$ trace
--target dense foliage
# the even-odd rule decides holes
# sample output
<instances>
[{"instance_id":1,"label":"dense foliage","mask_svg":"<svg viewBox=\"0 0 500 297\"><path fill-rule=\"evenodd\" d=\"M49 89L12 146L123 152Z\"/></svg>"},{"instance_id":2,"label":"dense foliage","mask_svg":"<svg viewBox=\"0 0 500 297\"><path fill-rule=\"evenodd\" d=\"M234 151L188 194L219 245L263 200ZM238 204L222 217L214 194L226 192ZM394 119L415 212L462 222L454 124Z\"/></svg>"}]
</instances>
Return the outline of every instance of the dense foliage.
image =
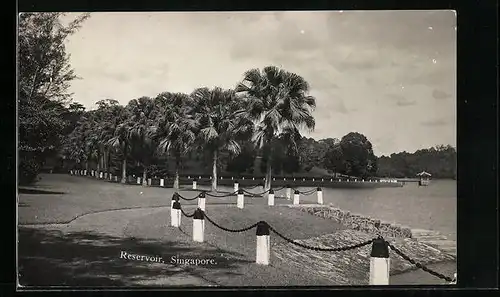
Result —
<instances>
[{"instance_id":1,"label":"dense foliage","mask_svg":"<svg viewBox=\"0 0 500 297\"><path fill-rule=\"evenodd\" d=\"M457 156L456 149L449 145L446 146L442 145L434 148L417 150L416 152L412 153L404 152L394 153L389 156L381 156L378 160L378 175L382 176L403 177L415 177L416 174L423 171L430 173L435 178L456 178L456 166Z\"/></svg>"},{"instance_id":2,"label":"dense foliage","mask_svg":"<svg viewBox=\"0 0 500 297\"><path fill-rule=\"evenodd\" d=\"M80 106L76 105L67 106L70 101L71 94L67 92L70 82L77 78L69 63L69 56L66 52L64 43L67 37L75 32L89 15L84 14L65 26L59 21L63 13L23 13L19 16L18 49L19 64L18 81L19 90L18 99L18 125L19 141L18 145L19 157L18 175L20 183L29 183L34 180L46 157L55 155L60 147L64 133L74 128L76 120L74 115L81 112Z\"/></svg>"}]
</instances>

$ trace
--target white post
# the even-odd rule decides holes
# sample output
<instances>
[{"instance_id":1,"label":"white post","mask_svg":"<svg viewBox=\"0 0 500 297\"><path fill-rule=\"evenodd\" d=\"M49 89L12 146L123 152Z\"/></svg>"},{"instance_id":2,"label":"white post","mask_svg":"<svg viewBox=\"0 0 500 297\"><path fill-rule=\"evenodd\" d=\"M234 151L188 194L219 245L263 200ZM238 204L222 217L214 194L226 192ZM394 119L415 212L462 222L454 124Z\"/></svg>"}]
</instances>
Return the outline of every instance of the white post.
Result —
<instances>
[{"instance_id":1,"label":"white post","mask_svg":"<svg viewBox=\"0 0 500 297\"><path fill-rule=\"evenodd\" d=\"M87 170L84 170L84 175L87 176Z\"/></svg>"},{"instance_id":2,"label":"white post","mask_svg":"<svg viewBox=\"0 0 500 297\"><path fill-rule=\"evenodd\" d=\"M204 215L203 211L199 208L195 210L193 218L193 241L198 242L203 242L204 240Z\"/></svg>"},{"instance_id":3,"label":"white post","mask_svg":"<svg viewBox=\"0 0 500 297\"><path fill-rule=\"evenodd\" d=\"M172 210L171 213L171 226L174 227L180 227L181 221L181 214L180 203L179 201L175 201L173 204Z\"/></svg>"},{"instance_id":4,"label":"white post","mask_svg":"<svg viewBox=\"0 0 500 297\"><path fill-rule=\"evenodd\" d=\"M164 179L162 179L164 178L160 179L160 187L164 187Z\"/></svg>"},{"instance_id":5,"label":"white post","mask_svg":"<svg viewBox=\"0 0 500 297\"><path fill-rule=\"evenodd\" d=\"M150 177L147 182L148 186L151 186L152 179Z\"/></svg>"},{"instance_id":6,"label":"white post","mask_svg":"<svg viewBox=\"0 0 500 297\"><path fill-rule=\"evenodd\" d=\"M319 204L323 204L323 197L322 190L319 186L317 189L317 203Z\"/></svg>"},{"instance_id":7,"label":"white post","mask_svg":"<svg viewBox=\"0 0 500 297\"><path fill-rule=\"evenodd\" d=\"M205 211L205 202L206 204L205 193L203 192L201 192L198 197L198 208L199 208L203 211Z\"/></svg>"},{"instance_id":8,"label":"white post","mask_svg":"<svg viewBox=\"0 0 500 297\"><path fill-rule=\"evenodd\" d=\"M237 192L239 189L239 185L238 181L235 181L234 184L234 192Z\"/></svg>"},{"instance_id":9,"label":"white post","mask_svg":"<svg viewBox=\"0 0 500 297\"><path fill-rule=\"evenodd\" d=\"M291 199L291 189L290 185L287 185L286 188L286 199L289 200Z\"/></svg>"},{"instance_id":10,"label":"white post","mask_svg":"<svg viewBox=\"0 0 500 297\"><path fill-rule=\"evenodd\" d=\"M176 192L172 195L171 204L171 210L173 210L173 205L175 201L179 201L179 197L177 192Z\"/></svg>"},{"instance_id":11,"label":"white post","mask_svg":"<svg viewBox=\"0 0 500 297\"><path fill-rule=\"evenodd\" d=\"M299 196L300 194L298 190L295 190L293 199L293 203L294 205L298 205L299 203Z\"/></svg>"},{"instance_id":12,"label":"white post","mask_svg":"<svg viewBox=\"0 0 500 297\"><path fill-rule=\"evenodd\" d=\"M274 201L275 195L273 190L271 188L268 193L268 204L269 206L273 206L274 205Z\"/></svg>"},{"instance_id":13,"label":"white post","mask_svg":"<svg viewBox=\"0 0 500 297\"><path fill-rule=\"evenodd\" d=\"M257 236L256 245L256 264L269 265L270 255L270 236L269 227L266 222L258 222L256 234Z\"/></svg>"},{"instance_id":14,"label":"white post","mask_svg":"<svg viewBox=\"0 0 500 297\"><path fill-rule=\"evenodd\" d=\"M390 265L389 252L388 247L384 239L378 238L373 241L370 262L370 268L369 285L389 285L389 279Z\"/></svg>"},{"instance_id":15,"label":"white post","mask_svg":"<svg viewBox=\"0 0 500 297\"><path fill-rule=\"evenodd\" d=\"M245 208L244 207L244 195L243 190L239 189L241 190L238 190L237 199L237 207L241 209Z\"/></svg>"},{"instance_id":16,"label":"white post","mask_svg":"<svg viewBox=\"0 0 500 297\"><path fill-rule=\"evenodd\" d=\"M73 170L70 170L70 174L73 175Z\"/></svg>"},{"instance_id":17,"label":"white post","mask_svg":"<svg viewBox=\"0 0 500 297\"><path fill-rule=\"evenodd\" d=\"M103 172L100 172L99 177L99 179L102 179L103 177Z\"/></svg>"},{"instance_id":18,"label":"white post","mask_svg":"<svg viewBox=\"0 0 500 297\"><path fill-rule=\"evenodd\" d=\"M115 176L115 177L114 181L117 182L118 182L118 176Z\"/></svg>"},{"instance_id":19,"label":"white post","mask_svg":"<svg viewBox=\"0 0 500 297\"><path fill-rule=\"evenodd\" d=\"M197 189L197 181L195 178L192 183L192 189L195 190Z\"/></svg>"},{"instance_id":20,"label":"white post","mask_svg":"<svg viewBox=\"0 0 500 297\"><path fill-rule=\"evenodd\" d=\"M139 177L137 177L137 184L140 184L141 182L141 178Z\"/></svg>"}]
</instances>

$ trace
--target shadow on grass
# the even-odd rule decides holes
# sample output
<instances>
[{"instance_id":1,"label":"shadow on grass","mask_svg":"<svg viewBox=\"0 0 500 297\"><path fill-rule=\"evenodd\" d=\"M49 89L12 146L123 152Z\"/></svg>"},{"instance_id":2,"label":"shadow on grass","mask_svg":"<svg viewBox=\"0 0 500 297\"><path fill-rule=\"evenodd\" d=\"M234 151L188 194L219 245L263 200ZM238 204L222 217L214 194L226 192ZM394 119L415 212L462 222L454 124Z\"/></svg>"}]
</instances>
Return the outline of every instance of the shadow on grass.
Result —
<instances>
[{"instance_id":1,"label":"shadow on grass","mask_svg":"<svg viewBox=\"0 0 500 297\"><path fill-rule=\"evenodd\" d=\"M27 203L23 202L18 202L18 207L28 207L31 206Z\"/></svg>"},{"instance_id":2,"label":"shadow on grass","mask_svg":"<svg viewBox=\"0 0 500 297\"><path fill-rule=\"evenodd\" d=\"M18 189L18 193L23 194L38 194L42 195L44 194L48 195L53 194L67 194L63 192L45 190L33 188L19 187Z\"/></svg>"},{"instance_id":3,"label":"shadow on grass","mask_svg":"<svg viewBox=\"0 0 500 297\"><path fill-rule=\"evenodd\" d=\"M198 273L202 268L214 269L217 273L230 274L241 264L251 262L240 258L238 254L201 244L197 245L188 245L177 242L113 237L92 232L77 232L65 234L57 230L46 230L34 228L19 227L19 283L24 286L89 286L93 287L110 286L137 286L154 281L159 285L177 285L167 278L177 276L181 278L188 275L201 277ZM179 258L212 258L218 263L209 267L183 266L170 264L171 258L174 254ZM137 254L163 258L165 263L157 263L124 259L120 257L122 251L132 254Z\"/></svg>"}]
</instances>

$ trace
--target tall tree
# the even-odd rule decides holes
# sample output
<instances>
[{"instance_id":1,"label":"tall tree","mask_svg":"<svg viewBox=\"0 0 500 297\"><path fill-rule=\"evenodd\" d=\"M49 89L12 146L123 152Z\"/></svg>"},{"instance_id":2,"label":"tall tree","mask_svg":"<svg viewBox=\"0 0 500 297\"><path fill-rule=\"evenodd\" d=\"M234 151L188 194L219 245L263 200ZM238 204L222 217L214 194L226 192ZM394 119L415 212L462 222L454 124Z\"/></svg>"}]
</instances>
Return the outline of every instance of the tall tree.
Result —
<instances>
[{"instance_id":1,"label":"tall tree","mask_svg":"<svg viewBox=\"0 0 500 297\"><path fill-rule=\"evenodd\" d=\"M127 183L127 159L131 149L132 132L131 134L132 123L130 113L128 109L122 106L114 106L115 112L115 124L112 138L108 141L111 148L113 148L116 153L120 154L122 158L121 163L122 161L121 175L122 173L121 183Z\"/></svg>"},{"instance_id":2,"label":"tall tree","mask_svg":"<svg viewBox=\"0 0 500 297\"><path fill-rule=\"evenodd\" d=\"M65 41L68 36L76 32L89 14L84 14L64 27L59 18L65 14L59 13L23 13L19 15L18 48L18 83L19 95L18 99L19 135L19 159L20 179L25 177L31 180L19 180L23 182L30 182L38 173L39 165L47 155L55 153L60 146L63 132L67 124L63 117L67 112L65 104L69 102L71 94L67 92L71 81L77 78L69 62L69 56L66 52ZM26 170L33 171L28 174L22 173Z\"/></svg>"},{"instance_id":3,"label":"tall tree","mask_svg":"<svg viewBox=\"0 0 500 297\"><path fill-rule=\"evenodd\" d=\"M201 144L212 155L212 190L217 191L217 177L218 163L221 151L226 151L234 155L238 155L242 150L238 141L244 135L250 136L253 131L253 122L249 119L245 117L246 113L241 99L237 98L233 90L226 90L217 87L211 90L207 88L200 88L195 90L191 95L194 101L194 114L197 122Z\"/></svg>"},{"instance_id":4,"label":"tall tree","mask_svg":"<svg viewBox=\"0 0 500 297\"><path fill-rule=\"evenodd\" d=\"M251 141L242 141L240 145L241 146L241 150L239 154L230 158L229 162L228 162L226 170L230 172L235 172L233 173L241 174L245 172L249 173L253 173L255 163L256 155L256 151Z\"/></svg>"},{"instance_id":5,"label":"tall tree","mask_svg":"<svg viewBox=\"0 0 500 297\"><path fill-rule=\"evenodd\" d=\"M340 145L344 162L344 166L345 174L355 176L366 177L375 173L376 168L373 163L376 159L373 152L372 144L363 134L355 132L351 132L341 138Z\"/></svg>"},{"instance_id":6,"label":"tall tree","mask_svg":"<svg viewBox=\"0 0 500 297\"><path fill-rule=\"evenodd\" d=\"M130 134L133 145L133 150L143 170L142 186L147 186L147 177L148 179L147 169L151 163L155 149L155 143L154 139L156 131L156 127L155 122L157 118L157 111L153 99L146 97L142 97L130 101L127 107L132 115L131 119Z\"/></svg>"},{"instance_id":7,"label":"tall tree","mask_svg":"<svg viewBox=\"0 0 500 297\"><path fill-rule=\"evenodd\" d=\"M179 170L184 155L188 154L192 150L196 139L197 131L197 124L192 112L194 103L189 95L181 93L173 93L165 92L158 95L155 99L155 101L159 109L154 134L158 145L157 149L160 154L169 154L173 156L175 160L175 171L174 190L179 191Z\"/></svg>"},{"instance_id":8,"label":"tall tree","mask_svg":"<svg viewBox=\"0 0 500 297\"><path fill-rule=\"evenodd\" d=\"M346 172L345 171L342 149L340 145L340 143L334 143L333 145L329 145L326 152L324 157L323 164L324 168L334 173L334 174L342 172Z\"/></svg>"},{"instance_id":9,"label":"tall tree","mask_svg":"<svg viewBox=\"0 0 500 297\"><path fill-rule=\"evenodd\" d=\"M308 95L309 89L309 85L301 76L284 70L274 66L266 66L261 72L258 68L247 71L244 75L243 81L236 86L236 92L244 95L248 109L248 117L256 122L257 127L253 139L259 148L268 147L271 152L268 157L272 159L274 142L283 134L288 134L287 140L293 141L303 128L313 131L315 124L315 120L311 113L316 104L315 98ZM267 163L265 190L271 189L272 160L268 160Z\"/></svg>"}]
</instances>

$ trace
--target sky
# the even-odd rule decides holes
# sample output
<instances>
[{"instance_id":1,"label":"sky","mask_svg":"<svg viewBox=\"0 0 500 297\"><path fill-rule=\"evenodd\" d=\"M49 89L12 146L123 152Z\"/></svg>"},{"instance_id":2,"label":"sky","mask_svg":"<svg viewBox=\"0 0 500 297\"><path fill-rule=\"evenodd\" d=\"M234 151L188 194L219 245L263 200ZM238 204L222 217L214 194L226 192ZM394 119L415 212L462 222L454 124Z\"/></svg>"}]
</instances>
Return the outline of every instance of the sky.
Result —
<instances>
[{"instance_id":1,"label":"sky","mask_svg":"<svg viewBox=\"0 0 500 297\"><path fill-rule=\"evenodd\" d=\"M412 152L416 150L442 144L456 146L456 15L454 11L316 11L280 12L111 12L94 12L78 32L69 37L66 45L72 65L80 79L73 82L70 91L74 93L73 100L83 104L87 109L95 108L95 102L102 99L116 99L122 104L143 96L153 97L164 91L189 93L199 86L234 88L247 70L273 65L302 76L310 85L310 95L315 96L317 106L313 113L317 123L314 132L305 135L316 139L339 138L350 132L362 132L370 141L377 156L404 151ZM64 21L74 19L77 14L68 14Z\"/></svg>"}]
</instances>

